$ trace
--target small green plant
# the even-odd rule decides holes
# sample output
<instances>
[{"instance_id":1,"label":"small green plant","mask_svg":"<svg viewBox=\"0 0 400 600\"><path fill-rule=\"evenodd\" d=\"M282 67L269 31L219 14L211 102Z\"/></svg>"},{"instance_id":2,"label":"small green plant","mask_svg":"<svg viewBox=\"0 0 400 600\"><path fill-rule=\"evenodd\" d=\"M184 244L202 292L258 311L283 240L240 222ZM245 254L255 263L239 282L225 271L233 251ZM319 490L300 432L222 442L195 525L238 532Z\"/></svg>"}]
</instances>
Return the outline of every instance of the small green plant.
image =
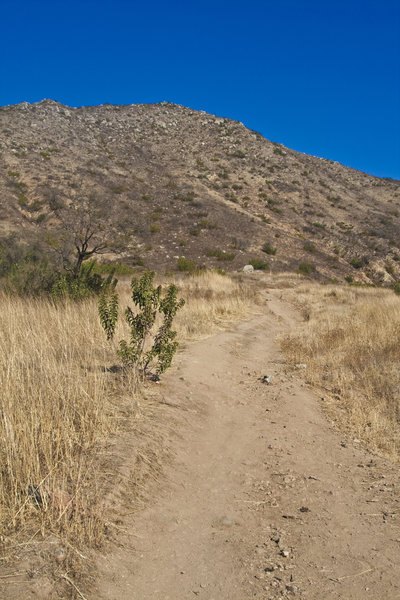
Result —
<instances>
[{"instance_id":1,"label":"small green plant","mask_svg":"<svg viewBox=\"0 0 400 600\"><path fill-rule=\"evenodd\" d=\"M161 286L156 287L153 285L155 273L150 271L143 274L140 278L133 278L131 282L132 300L135 306L135 310L128 306L125 312L125 317L130 327L130 341L120 340L117 353L124 367L132 369L136 381L146 375L150 366L155 362L157 374L163 373L170 365L179 344L175 341L176 332L172 330L173 320L177 312L184 304L184 299L177 299L178 289L174 284L169 285L163 297ZM118 318L118 296L113 293L108 296L104 295L100 297L98 306L100 321L109 341L113 338ZM153 332L158 317L162 319L158 331Z\"/></svg>"},{"instance_id":2,"label":"small green plant","mask_svg":"<svg viewBox=\"0 0 400 600\"><path fill-rule=\"evenodd\" d=\"M184 257L180 257L177 262L177 266L179 271L183 272L192 273L197 272L198 268L197 264L193 261Z\"/></svg>"},{"instance_id":3,"label":"small green plant","mask_svg":"<svg viewBox=\"0 0 400 600\"><path fill-rule=\"evenodd\" d=\"M315 273L315 266L309 263L303 262L305 263L300 263L299 267L298 268L298 272L303 275L311 275L314 271Z\"/></svg>"},{"instance_id":4,"label":"small green plant","mask_svg":"<svg viewBox=\"0 0 400 600\"><path fill-rule=\"evenodd\" d=\"M79 274L75 274L72 269L66 272L58 275L55 282L51 288L51 295L54 300L69 298L73 300L81 300L90 296L104 294L109 295L113 293L118 280L114 278L115 269L110 270L106 277L102 277L96 270L97 265L95 260L91 259L82 264Z\"/></svg>"},{"instance_id":5,"label":"small green plant","mask_svg":"<svg viewBox=\"0 0 400 600\"><path fill-rule=\"evenodd\" d=\"M113 337L118 318L119 302L118 295L114 293L107 297L104 293L99 297L98 308L99 312L100 322L107 336L107 340L111 340Z\"/></svg>"},{"instance_id":6,"label":"small green plant","mask_svg":"<svg viewBox=\"0 0 400 600\"><path fill-rule=\"evenodd\" d=\"M355 269L360 269L363 265L364 264L362 260L357 258L355 258L351 260L350 263Z\"/></svg>"},{"instance_id":7,"label":"small green plant","mask_svg":"<svg viewBox=\"0 0 400 600\"><path fill-rule=\"evenodd\" d=\"M210 221L206 219L202 219L198 222L198 226L199 226L204 229L214 229L218 227L217 223L215 222Z\"/></svg>"},{"instance_id":8,"label":"small green plant","mask_svg":"<svg viewBox=\"0 0 400 600\"><path fill-rule=\"evenodd\" d=\"M236 254L232 253L225 252L219 249L211 249L206 252L207 257L214 257L218 259L216 260L223 261L230 261L234 259Z\"/></svg>"},{"instance_id":9,"label":"small green plant","mask_svg":"<svg viewBox=\"0 0 400 600\"><path fill-rule=\"evenodd\" d=\"M388 264L387 265L386 263L385 268L388 274L393 275L394 275L394 269L392 265Z\"/></svg>"},{"instance_id":10,"label":"small green plant","mask_svg":"<svg viewBox=\"0 0 400 600\"><path fill-rule=\"evenodd\" d=\"M110 272L118 276L133 275L134 271L135 271L134 267L121 262L117 262L113 263L102 263L100 264L96 263L95 268L95 273L102 275L108 275ZM143 266L143 261L140 257L136 256L131 259L132 263L136 266Z\"/></svg>"},{"instance_id":11,"label":"small green plant","mask_svg":"<svg viewBox=\"0 0 400 600\"><path fill-rule=\"evenodd\" d=\"M309 243L305 243L303 246L303 249L308 252L313 253L315 253L316 252L316 248L313 244Z\"/></svg>"},{"instance_id":12,"label":"small green plant","mask_svg":"<svg viewBox=\"0 0 400 600\"><path fill-rule=\"evenodd\" d=\"M265 243L262 248L262 251L269 255L275 255L277 251L277 249L270 244L269 243Z\"/></svg>"},{"instance_id":13,"label":"small green plant","mask_svg":"<svg viewBox=\"0 0 400 600\"><path fill-rule=\"evenodd\" d=\"M395 294L400 295L400 282L396 282L395 284L394 282L393 288L393 292L394 290Z\"/></svg>"},{"instance_id":14,"label":"small green plant","mask_svg":"<svg viewBox=\"0 0 400 600\"><path fill-rule=\"evenodd\" d=\"M252 265L255 270L269 270L270 268L268 263L259 259L256 258L249 261L249 264Z\"/></svg>"}]
</instances>

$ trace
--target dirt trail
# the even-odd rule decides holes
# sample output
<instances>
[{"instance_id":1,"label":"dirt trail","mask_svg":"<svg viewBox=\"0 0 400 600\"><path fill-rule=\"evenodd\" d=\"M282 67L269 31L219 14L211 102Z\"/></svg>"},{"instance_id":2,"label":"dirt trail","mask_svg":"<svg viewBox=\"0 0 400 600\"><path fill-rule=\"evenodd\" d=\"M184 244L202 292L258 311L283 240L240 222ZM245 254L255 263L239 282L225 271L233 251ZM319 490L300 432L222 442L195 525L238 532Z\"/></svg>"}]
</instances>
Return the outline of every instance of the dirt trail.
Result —
<instances>
[{"instance_id":1,"label":"dirt trail","mask_svg":"<svg viewBox=\"0 0 400 600\"><path fill-rule=\"evenodd\" d=\"M160 392L167 400L181 408L170 409L180 415L177 421L180 436L174 439L175 460L166 469L165 477L154 501L124 524L127 530L116 550L99 561L99 577L96 590L90 597L106 600L184 600L196 597L205 600L246 600L252 598L358 599L391 600L400 599L400 539L398 505L398 473L394 467L368 454L340 436L324 415L318 400L302 381L288 370L275 339L293 325L297 317L289 305L281 300L278 289L268 292L265 313L242 323L234 329L195 344L180 356L179 370L163 379ZM266 374L273 377L271 384L264 383L259 379Z\"/></svg>"}]
</instances>

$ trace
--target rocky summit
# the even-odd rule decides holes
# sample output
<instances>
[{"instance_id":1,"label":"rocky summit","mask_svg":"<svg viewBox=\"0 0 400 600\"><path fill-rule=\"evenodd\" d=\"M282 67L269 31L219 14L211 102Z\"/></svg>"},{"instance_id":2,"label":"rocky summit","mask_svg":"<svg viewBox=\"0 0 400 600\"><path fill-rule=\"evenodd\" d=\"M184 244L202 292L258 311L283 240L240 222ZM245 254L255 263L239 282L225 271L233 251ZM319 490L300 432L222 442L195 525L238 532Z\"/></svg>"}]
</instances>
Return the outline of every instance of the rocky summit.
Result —
<instances>
[{"instance_id":1,"label":"rocky summit","mask_svg":"<svg viewBox=\"0 0 400 600\"><path fill-rule=\"evenodd\" d=\"M50 100L34 104L25 103L0 108L0 239L13 237L28 244L39 243L55 248L60 229L57 205L79 208L89 198L103 210L96 226L109 239L108 252L100 258L162 270L185 268L185 260L202 267L242 270L246 263L273 271L292 271L327 281L354 281L392 284L400 278L400 181L375 177L346 167L336 162L299 153L267 139L238 122L171 104L116 106L108 105L72 108Z\"/></svg>"}]
</instances>

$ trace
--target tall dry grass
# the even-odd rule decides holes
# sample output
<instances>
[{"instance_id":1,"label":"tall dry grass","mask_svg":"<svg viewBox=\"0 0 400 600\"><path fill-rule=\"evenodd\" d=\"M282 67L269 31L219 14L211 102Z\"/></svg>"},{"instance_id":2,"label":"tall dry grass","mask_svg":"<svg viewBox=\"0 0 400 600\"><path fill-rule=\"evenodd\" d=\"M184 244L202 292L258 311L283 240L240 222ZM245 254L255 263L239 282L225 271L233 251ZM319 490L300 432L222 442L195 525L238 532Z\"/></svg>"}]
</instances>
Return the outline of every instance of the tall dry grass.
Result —
<instances>
[{"instance_id":1,"label":"tall dry grass","mask_svg":"<svg viewBox=\"0 0 400 600\"><path fill-rule=\"evenodd\" d=\"M258 303L259 299L255 286L251 285L240 277L234 278L213 272L207 271L192 277L177 278L174 282L180 289L180 293L186 302L182 310L178 312L174 326L181 340L192 340L209 335L218 329L222 329L229 324L250 315Z\"/></svg>"},{"instance_id":2,"label":"tall dry grass","mask_svg":"<svg viewBox=\"0 0 400 600\"><path fill-rule=\"evenodd\" d=\"M2 540L11 540L17 531L27 536L50 531L55 532L76 543L96 544L101 541L104 527L101 498L104 493L100 456L107 441L132 414L126 407L133 400L131 382L108 367L118 362L115 352L116 346L107 342L99 322L96 298L79 303L68 302L55 304L44 299L32 300L0 295L0 462L0 523ZM176 281L186 302L176 321L179 341L205 336L235 319L243 318L254 305L255 295L243 284L217 274L205 273L199 276ZM129 337L127 326L121 318L115 336L116 340ZM131 303L127 284L121 287L121 309Z\"/></svg>"},{"instance_id":3,"label":"tall dry grass","mask_svg":"<svg viewBox=\"0 0 400 600\"><path fill-rule=\"evenodd\" d=\"M110 377L100 369L106 360L105 344L98 326L94 301L55 305L45 300L30 300L0 295L0 414L0 460L2 465L0 483L0 520L2 532L6 534L24 527L45 529L68 530L69 534L93 543L99 538L101 528L93 486L94 476L91 456L97 444L113 431L114 425L110 416L115 412L110 402L112 393Z\"/></svg>"},{"instance_id":4,"label":"tall dry grass","mask_svg":"<svg viewBox=\"0 0 400 600\"><path fill-rule=\"evenodd\" d=\"M390 290L316 285L300 287L296 292L297 301L300 305L305 320L299 330L283 339L283 349L293 363L307 363L306 377L313 384L321 388L330 414L341 426L349 431L354 437L364 441L372 449L398 460L400 448L400 298Z\"/></svg>"}]
</instances>

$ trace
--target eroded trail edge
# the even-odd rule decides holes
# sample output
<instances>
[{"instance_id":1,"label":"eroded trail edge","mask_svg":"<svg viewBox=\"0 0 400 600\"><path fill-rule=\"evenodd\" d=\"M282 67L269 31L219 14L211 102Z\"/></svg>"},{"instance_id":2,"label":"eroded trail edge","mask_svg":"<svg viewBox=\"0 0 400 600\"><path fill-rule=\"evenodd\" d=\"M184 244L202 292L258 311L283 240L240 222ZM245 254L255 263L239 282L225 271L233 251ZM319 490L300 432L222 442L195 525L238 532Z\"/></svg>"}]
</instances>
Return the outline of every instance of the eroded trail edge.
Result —
<instances>
[{"instance_id":1,"label":"eroded trail edge","mask_svg":"<svg viewBox=\"0 0 400 600\"><path fill-rule=\"evenodd\" d=\"M278 289L268 292L264 313L188 348L178 359L178 369L166 377L160 387L159 394L175 413L176 435L173 440L174 459L166 468L155 497L146 507L125 520L118 547L98 561L98 580L92 596L104 600L180 600L198 597L207 600L231 600L253 598L303 597L311 600L325 598L390 600L400 598L400 539L398 505L398 473L392 465L363 451L341 436L324 415L317 398L285 363L275 338L296 324L296 313L281 298ZM262 382L264 374L273 378L270 384Z\"/></svg>"}]
</instances>

